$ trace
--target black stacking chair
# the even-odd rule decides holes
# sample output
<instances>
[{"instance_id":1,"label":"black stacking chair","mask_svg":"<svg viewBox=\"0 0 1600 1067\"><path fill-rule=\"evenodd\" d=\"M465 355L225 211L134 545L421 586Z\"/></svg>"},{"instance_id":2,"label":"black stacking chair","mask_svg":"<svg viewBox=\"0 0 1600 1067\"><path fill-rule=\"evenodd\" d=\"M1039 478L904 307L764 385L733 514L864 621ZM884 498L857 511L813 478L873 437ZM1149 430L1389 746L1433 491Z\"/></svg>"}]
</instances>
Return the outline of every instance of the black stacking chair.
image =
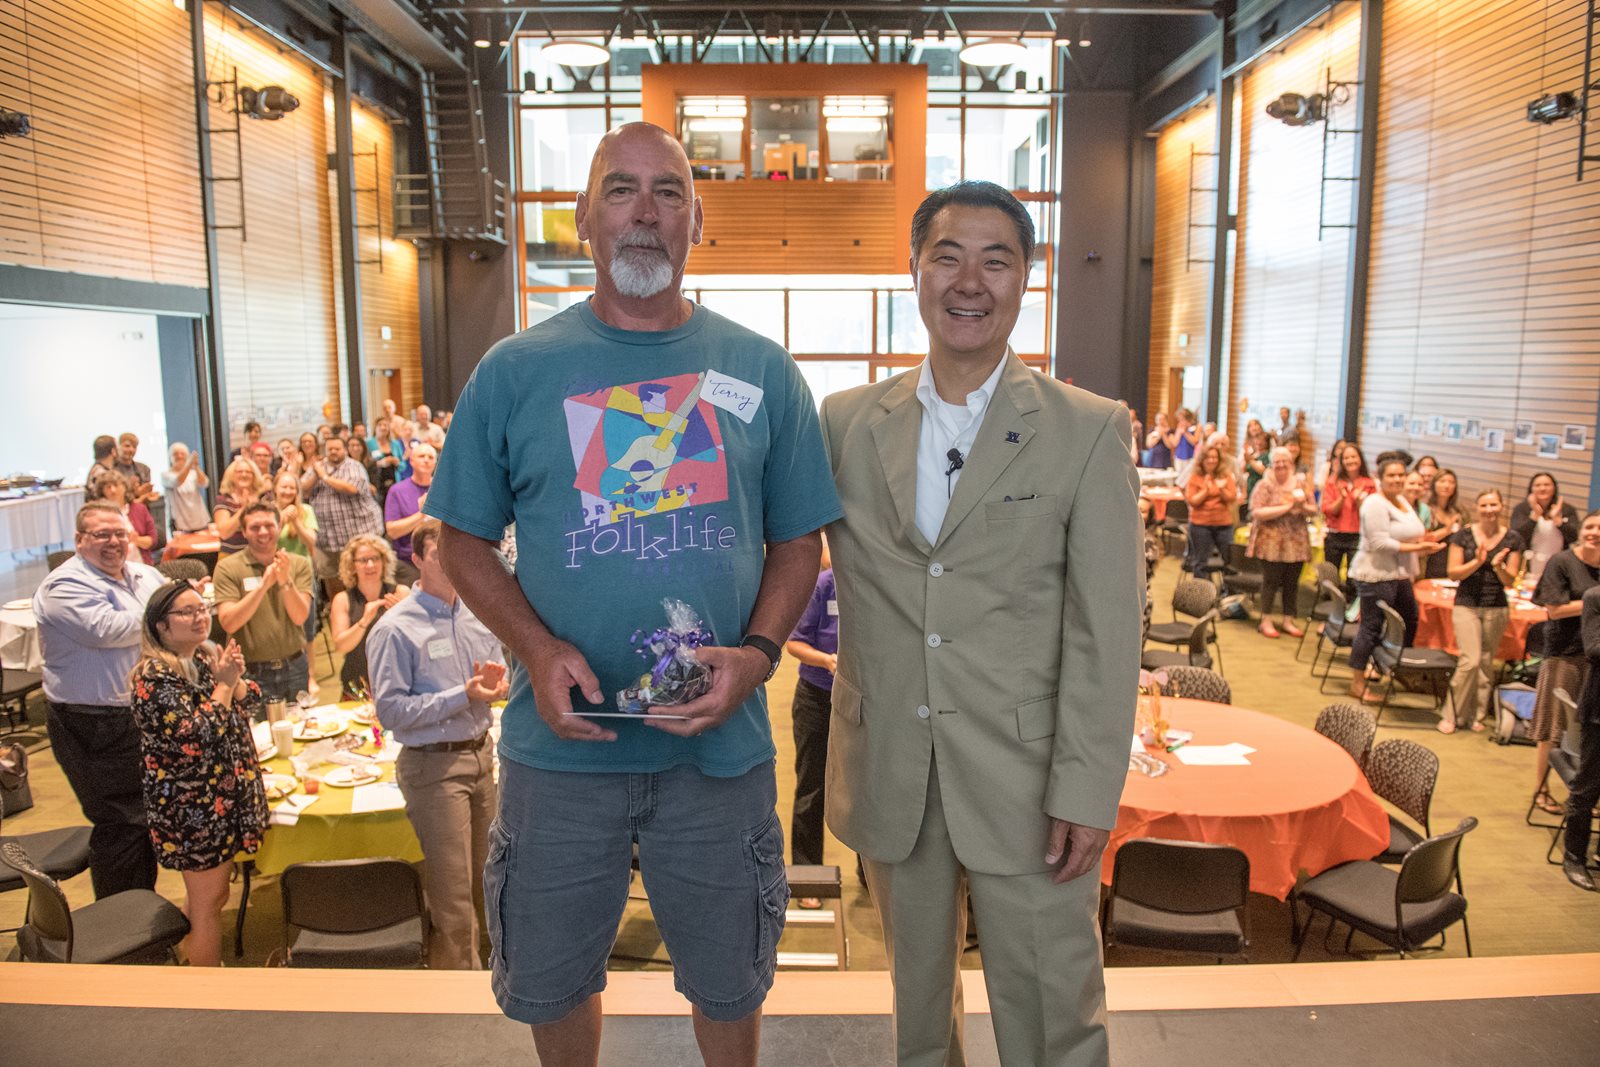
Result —
<instances>
[{"instance_id":1,"label":"black stacking chair","mask_svg":"<svg viewBox=\"0 0 1600 1067\"><path fill-rule=\"evenodd\" d=\"M1380 721L1382 713L1388 706L1400 673L1419 675L1428 679L1434 688L1435 703L1432 710L1437 710L1449 701L1453 716L1455 709L1453 693L1448 684L1456 668L1456 657L1443 650L1404 645L1405 624L1396 610L1386 602L1378 601L1378 607L1384 614L1383 634L1372 655L1373 665L1385 676L1384 694L1375 715Z\"/></svg>"},{"instance_id":2,"label":"black stacking chair","mask_svg":"<svg viewBox=\"0 0 1600 1067\"><path fill-rule=\"evenodd\" d=\"M295 863L279 876L284 916L284 963L289 967L416 968L427 965L430 929L421 881L412 865L395 857Z\"/></svg>"},{"instance_id":3,"label":"black stacking chair","mask_svg":"<svg viewBox=\"0 0 1600 1067\"><path fill-rule=\"evenodd\" d=\"M16 729L27 725L27 702L30 695L42 689L42 676L37 673L0 667L0 715L4 716L9 729Z\"/></svg>"},{"instance_id":4,"label":"black stacking chair","mask_svg":"<svg viewBox=\"0 0 1600 1067\"><path fill-rule=\"evenodd\" d=\"M1339 703L1327 706L1319 713L1314 725L1315 732L1327 737L1345 749L1360 768L1365 769L1376 731L1376 717L1364 708L1349 703Z\"/></svg>"},{"instance_id":5,"label":"black stacking chair","mask_svg":"<svg viewBox=\"0 0 1600 1067\"><path fill-rule=\"evenodd\" d=\"M1354 933L1358 930L1397 951L1403 958L1426 947L1427 941L1439 935L1442 949L1444 930L1460 921L1469 958L1472 954L1466 917L1467 905L1459 869L1459 851L1462 838L1478 824L1476 819L1468 816L1453 830L1419 843L1406 854L1398 872L1371 860L1343 863L1303 883L1290 898L1297 961L1317 911L1329 916L1326 944L1337 922L1349 926L1344 952L1349 953ZM1302 901L1310 908L1304 927L1299 924L1298 905Z\"/></svg>"},{"instance_id":6,"label":"black stacking chair","mask_svg":"<svg viewBox=\"0 0 1600 1067\"><path fill-rule=\"evenodd\" d=\"M1329 646L1329 658L1319 682L1319 693L1325 693L1332 667L1340 649L1349 649L1353 643L1358 624L1345 620L1349 602L1336 583L1324 582L1321 587L1324 599L1329 604L1328 613L1325 619L1319 623L1312 622L1318 629L1318 637L1315 644L1311 672L1315 678L1324 643Z\"/></svg>"},{"instance_id":7,"label":"black stacking chair","mask_svg":"<svg viewBox=\"0 0 1600 1067\"><path fill-rule=\"evenodd\" d=\"M1221 962L1223 955L1243 956L1249 946L1247 904L1249 885L1249 859L1241 850L1226 845L1152 839L1131 839L1116 852L1112 883L1103 909L1102 922L1106 948L1121 945L1207 954Z\"/></svg>"},{"instance_id":8,"label":"black stacking chair","mask_svg":"<svg viewBox=\"0 0 1600 1067\"><path fill-rule=\"evenodd\" d=\"M1579 770L1583 725L1578 715L1576 701L1564 688L1556 688L1554 696L1565 706L1568 724L1559 743L1551 749L1548 766L1569 792ZM1547 853L1547 863L1561 865L1567 821L1572 817L1565 804L1559 823L1537 822L1533 820L1534 804L1530 804L1526 820L1528 824L1553 830L1551 845ZM1596 819L1591 813L1588 818Z\"/></svg>"},{"instance_id":9,"label":"black stacking chair","mask_svg":"<svg viewBox=\"0 0 1600 1067\"><path fill-rule=\"evenodd\" d=\"M24 962L84 963L109 964L176 961L175 947L189 932L189 923L183 912L153 891L136 889L110 895L73 912L60 887L15 840L0 843L0 861L20 875L30 891L27 922L17 932L18 953Z\"/></svg>"},{"instance_id":10,"label":"black stacking chair","mask_svg":"<svg viewBox=\"0 0 1600 1067\"><path fill-rule=\"evenodd\" d=\"M1164 547L1168 550L1168 554L1181 555L1186 547L1189 512L1187 502L1181 497L1167 502L1164 519L1157 528Z\"/></svg>"},{"instance_id":11,"label":"black stacking chair","mask_svg":"<svg viewBox=\"0 0 1600 1067\"><path fill-rule=\"evenodd\" d=\"M1314 629L1329 621L1332 613L1336 608L1335 602L1326 593L1325 582L1338 587L1338 571L1335 567L1324 560L1315 564L1314 568L1317 590L1317 601L1312 610L1309 623L1305 628L1296 649L1296 658L1297 662L1306 642ZM1338 607L1342 617L1344 607Z\"/></svg>"},{"instance_id":12,"label":"black stacking chair","mask_svg":"<svg viewBox=\"0 0 1600 1067\"><path fill-rule=\"evenodd\" d=\"M1173 621L1169 623L1152 623L1146 634L1146 642L1186 649L1192 637L1193 624L1181 620L1180 615L1196 620L1203 618L1216 609L1218 597L1216 586L1207 582L1183 574L1175 586L1172 599ZM1215 649L1219 670L1221 666L1220 646L1214 628L1209 632L1210 647Z\"/></svg>"},{"instance_id":13,"label":"black stacking chair","mask_svg":"<svg viewBox=\"0 0 1600 1067\"><path fill-rule=\"evenodd\" d=\"M1173 666L1184 665L1210 668L1213 662L1207 648L1215 641L1214 631L1219 615L1214 609L1194 623L1185 642L1187 648L1183 651L1167 651L1151 650L1143 652L1141 658L1141 667L1146 670L1158 670Z\"/></svg>"}]
</instances>

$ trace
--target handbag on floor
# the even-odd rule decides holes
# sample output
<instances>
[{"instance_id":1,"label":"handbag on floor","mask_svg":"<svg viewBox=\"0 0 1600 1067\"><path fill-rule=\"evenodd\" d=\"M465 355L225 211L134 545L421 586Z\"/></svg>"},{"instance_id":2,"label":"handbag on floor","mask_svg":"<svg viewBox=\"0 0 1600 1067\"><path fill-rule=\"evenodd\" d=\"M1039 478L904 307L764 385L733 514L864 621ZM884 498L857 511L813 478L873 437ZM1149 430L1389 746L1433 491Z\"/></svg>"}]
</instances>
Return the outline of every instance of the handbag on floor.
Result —
<instances>
[{"instance_id":1,"label":"handbag on floor","mask_svg":"<svg viewBox=\"0 0 1600 1067\"><path fill-rule=\"evenodd\" d=\"M0 817L8 817L29 809L34 805L28 778L28 752L21 743L0 744Z\"/></svg>"}]
</instances>

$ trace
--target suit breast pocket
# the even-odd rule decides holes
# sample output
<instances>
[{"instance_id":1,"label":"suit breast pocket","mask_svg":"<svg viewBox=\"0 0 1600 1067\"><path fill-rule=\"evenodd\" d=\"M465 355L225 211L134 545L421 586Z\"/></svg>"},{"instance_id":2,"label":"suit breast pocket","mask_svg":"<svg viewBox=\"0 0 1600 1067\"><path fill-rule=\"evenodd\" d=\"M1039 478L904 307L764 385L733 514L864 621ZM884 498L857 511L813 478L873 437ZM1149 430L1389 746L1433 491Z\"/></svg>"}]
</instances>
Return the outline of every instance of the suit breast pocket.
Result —
<instances>
[{"instance_id":1,"label":"suit breast pocket","mask_svg":"<svg viewBox=\"0 0 1600 1067\"><path fill-rule=\"evenodd\" d=\"M986 517L992 523L1000 523L1018 520L1051 516L1056 513L1059 499L1057 495L1044 495L1021 499L1011 499L987 502L985 506Z\"/></svg>"}]
</instances>

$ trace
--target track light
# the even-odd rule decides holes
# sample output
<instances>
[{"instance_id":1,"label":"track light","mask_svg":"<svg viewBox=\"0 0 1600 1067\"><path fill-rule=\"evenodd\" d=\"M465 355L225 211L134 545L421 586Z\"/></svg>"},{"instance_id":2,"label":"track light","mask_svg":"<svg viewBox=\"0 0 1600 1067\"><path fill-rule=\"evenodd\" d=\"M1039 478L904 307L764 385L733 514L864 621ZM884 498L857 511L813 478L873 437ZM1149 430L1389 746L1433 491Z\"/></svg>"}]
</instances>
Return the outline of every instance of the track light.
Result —
<instances>
[{"instance_id":1,"label":"track light","mask_svg":"<svg viewBox=\"0 0 1600 1067\"><path fill-rule=\"evenodd\" d=\"M548 62L567 67L586 68L604 65L609 62L610 56L608 49L598 43L577 38L565 37L554 37L541 48L541 53Z\"/></svg>"}]
</instances>

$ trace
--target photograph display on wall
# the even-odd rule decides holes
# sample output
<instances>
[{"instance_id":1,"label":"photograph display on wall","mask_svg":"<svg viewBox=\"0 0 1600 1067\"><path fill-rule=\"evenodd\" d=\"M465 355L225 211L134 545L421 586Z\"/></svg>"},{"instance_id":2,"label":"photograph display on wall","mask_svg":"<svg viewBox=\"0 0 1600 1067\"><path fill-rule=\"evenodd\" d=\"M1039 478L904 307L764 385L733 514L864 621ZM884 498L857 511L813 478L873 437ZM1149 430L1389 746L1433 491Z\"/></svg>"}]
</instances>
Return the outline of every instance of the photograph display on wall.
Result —
<instances>
[{"instance_id":1,"label":"photograph display on wall","mask_svg":"<svg viewBox=\"0 0 1600 1067\"><path fill-rule=\"evenodd\" d=\"M1464 431L1464 424L1460 421L1450 421L1447 425L1445 435L1446 439L1453 441L1458 441L1463 439Z\"/></svg>"},{"instance_id":2,"label":"photograph display on wall","mask_svg":"<svg viewBox=\"0 0 1600 1067\"><path fill-rule=\"evenodd\" d=\"M1423 435L1424 430L1424 423L1422 419L1418 418L1413 418L1410 422L1410 435L1414 437Z\"/></svg>"},{"instance_id":3,"label":"photograph display on wall","mask_svg":"<svg viewBox=\"0 0 1600 1067\"><path fill-rule=\"evenodd\" d=\"M1514 426L1514 443L1521 445L1534 444L1535 424L1531 422L1516 422Z\"/></svg>"},{"instance_id":4,"label":"photograph display on wall","mask_svg":"<svg viewBox=\"0 0 1600 1067\"><path fill-rule=\"evenodd\" d=\"M1427 434L1430 436L1441 436L1444 431L1444 418L1440 415L1434 415L1429 418L1427 428Z\"/></svg>"},{"instance_id":5,"label":"photograph display on wall","mask_svg":"<svg viewBox=\"0 0 1600 1067\"><path fill-rule=\"evenodd\" d=\"M1468 419L1465 424L1465 437L1468 439L1477 439L1481 437L1482 431L1481 421L1476 419Z\"/></svg>"},{"instance_id":6,"label":"photograph display on wall","mask_svg":"<svg viewBox=\"0 0 1600 1067\"><path fill-rule=\"evenodd\" d=\"M1552 434L1539 434L1537 438L1538 443L1537 456L1542 459L1554 459L1559 457L1562 439L1560 435Z\"/></svg>"},{"instance_id":7,"label":"photograph display on wall","mask_svg":"<svg viewBox=\"0 0 1600 1067\"><path fill-rule=\"evenodd\" d=\"M1500 428L1492 428L1484 431L1484 450L1491 452L1502 452L1504 448L1504 430Z\"/></svg>"},{"instance_id":8,"label":"photograph display on wall","mask_svg":"<svg viewBox=\"0 0 1600 1067\"><path fill-rule=\"evenodd\" d=\"M1581 450L1585 448L1587 431L1585 426L1568 424L1564 427L1563 447L1569 450Z\"/></svg>"},{"instance_id":9,"label":"photograph display on wall","mask_svg":"<svg viewBox=\"0 0 1600 1067\"><path fill-rule=\"evenodd\" d=\"M1404 431L1408 424L1409 416L1405 413L1396 413L1391 416L1390 424L1396 431Z\"/></svg>"}]
</instances>

